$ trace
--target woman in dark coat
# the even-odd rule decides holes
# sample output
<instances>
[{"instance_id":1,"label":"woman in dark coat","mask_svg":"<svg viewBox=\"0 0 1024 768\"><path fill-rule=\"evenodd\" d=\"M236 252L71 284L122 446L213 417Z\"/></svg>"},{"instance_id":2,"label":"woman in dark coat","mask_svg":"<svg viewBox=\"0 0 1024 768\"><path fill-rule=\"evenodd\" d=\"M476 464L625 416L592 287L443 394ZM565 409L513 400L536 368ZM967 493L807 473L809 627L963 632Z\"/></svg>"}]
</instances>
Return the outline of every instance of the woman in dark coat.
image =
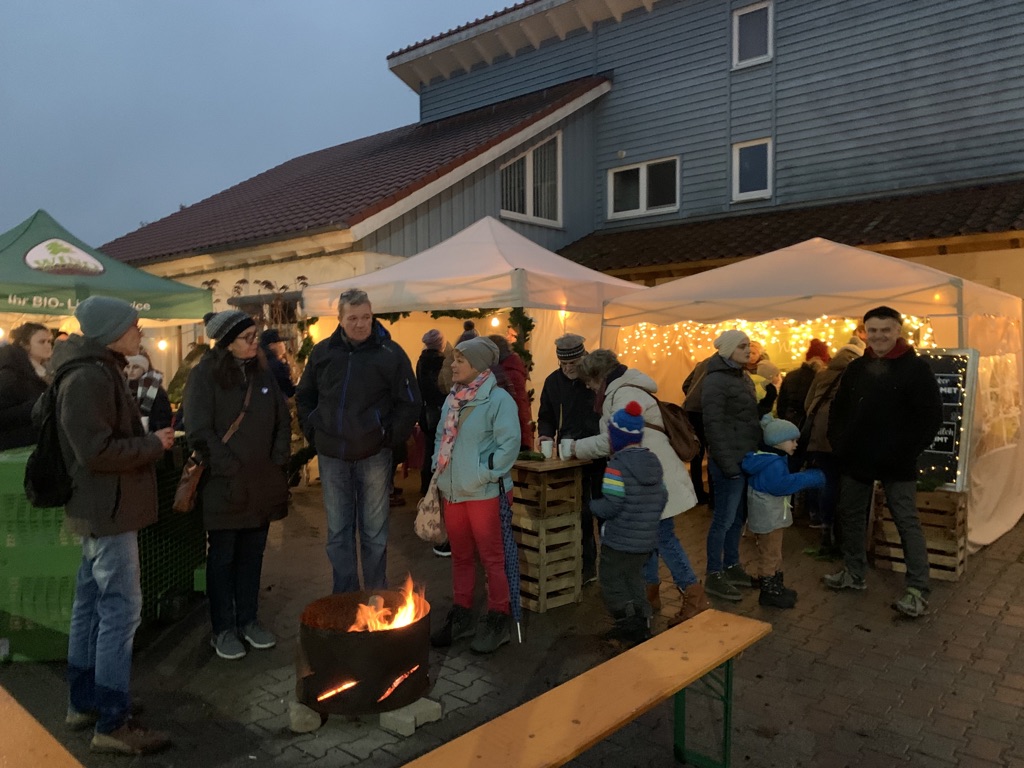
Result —
<instances>
[{"instance_id":1,"label":"woman in dark coat","mask_svg":"<svg viewBox=\"0 0 1024 768\"><path fill-rule=\"evenodd\" d=\"M533 434L530 402L527 387L528 373L525 364L520 356L511 349L507 339L503 336L495 334L487 337L498 347L499 352L498 367L503 371L505 379L512 388L512 394L516 403L521 434L521 449L526 450L533 450Z\"/></svg>"},{"instance_id":2,"label":"woman in dark coat","mask_svg":"<svg viewBox=\"0 0 1024 768\"><path fill-rule=\"evenodd\" d=\"M253 320L242 311L231 310L206 316L206 333L216 344L191 372L184 393L184 407L187 413L186 428L189 446L201 453L206 467L200 490L204 524L208 532L207 582L214 637L211 642L220 658L236 659L246 655L242 639L254 648L273 648L276 638L257 622L258 597L263 557L270 522L286 516L288 492L285 469L289 456L290 422L285 401L259 347ZM244 415L227 443L223 440L244 407Z\"/></svg>"},{"instance_id":3,"label":"woman in dark coat","mask_svg":"<svg viewBox=\"0 0 1024 768\"><path fill-rule=\"evenodd\" d=\"M0 348L0 450L31 445L37 441L38 434L32 423L31 415L34 404L47 387L45 366L52 354L52 335L46 327L37 323L26 323L12 330L10 336L11 343Z\"/></svg>"}]
</instances>

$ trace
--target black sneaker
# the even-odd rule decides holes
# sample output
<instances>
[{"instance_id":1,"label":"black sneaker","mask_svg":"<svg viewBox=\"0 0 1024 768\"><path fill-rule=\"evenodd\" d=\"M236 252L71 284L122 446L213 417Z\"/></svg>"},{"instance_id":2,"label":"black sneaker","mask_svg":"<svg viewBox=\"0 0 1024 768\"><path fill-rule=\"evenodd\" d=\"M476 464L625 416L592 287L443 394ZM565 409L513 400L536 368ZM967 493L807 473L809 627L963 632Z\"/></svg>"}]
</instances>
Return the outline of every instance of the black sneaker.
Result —
<instances>
[{"instance_id":1,"label":"black sneaker","mask_svg":"<svg viewBox=\"0 0 1024 768\"><path fill-rule=\"evenodd\" d=\"M436 556L443 557L451 557L451 550L450 541L447 540L433 547L433 552Z\"/></svg>"},{"instance_id":2,"label":"black sneaker","mask_svg":"<svg viewBox=\"0 0 1024 768\"><path fill-rule=\"evenodd\" d=\"M475 636L475 631L473 617L473 613L470 609L455 605L449 612L442 627L432 634L430 640L432 646L439 648L449 647L458 640Z\"/></svg>"},{"instance_id":3,"label":"black sneaker","mask_svg":"<svg viewBox=\"0 0 1024 768\"><path fill-rule=\"evenodd\" d=\"M494 652L503 644L510 642L510 615L494 611L489 611L478 624L475 636L470 645L472 651L479 654L485 654Z\"/></svg>"}]
</instances>

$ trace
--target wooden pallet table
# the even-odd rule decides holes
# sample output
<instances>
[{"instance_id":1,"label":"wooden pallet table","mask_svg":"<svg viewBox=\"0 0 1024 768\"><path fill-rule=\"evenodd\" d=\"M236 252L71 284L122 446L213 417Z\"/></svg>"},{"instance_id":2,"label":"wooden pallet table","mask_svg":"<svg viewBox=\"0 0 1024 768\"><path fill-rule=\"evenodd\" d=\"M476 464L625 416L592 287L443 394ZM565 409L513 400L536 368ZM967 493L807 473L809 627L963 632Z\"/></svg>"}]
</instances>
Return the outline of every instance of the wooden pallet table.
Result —
<instances>
[{"instance_id":1,"label":"wooden pallet table","mask_svg":"<svg viewBox=\"0 0 1024 768\"><path fill-rule=\"evenodd\" d=\"M581 530L582 470L590 461L553 459L542 461L518 461L513 467L513 532L518 545L521 577L520 597L522 606L539 613L580 600L582 588Z\"/></svg>"},{"instance_id":2,"label":"wooden pallet table","mask_svg":"<svg viewBox=\"0 0 1024 768\"><path fill-rule=\"evenodd\" d=\"M943 581L958 581L965 571L967 555L967 494L948 491L917 492L917 509L927 545L930 578ZM903 547L894 521L886 503L884 491L877 486L874 501L871 546L875 567L900 572L906 572Z\"/></svg>"}]
</instances>

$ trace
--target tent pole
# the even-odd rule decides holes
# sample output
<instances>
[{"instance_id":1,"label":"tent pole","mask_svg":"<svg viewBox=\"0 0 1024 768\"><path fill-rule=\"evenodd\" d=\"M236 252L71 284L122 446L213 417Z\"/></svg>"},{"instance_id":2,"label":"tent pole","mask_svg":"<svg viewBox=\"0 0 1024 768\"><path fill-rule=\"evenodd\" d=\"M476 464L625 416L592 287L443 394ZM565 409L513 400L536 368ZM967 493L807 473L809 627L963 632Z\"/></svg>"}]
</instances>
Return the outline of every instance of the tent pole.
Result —
<instances>
[{"instance_id":1,"label":"tent pole","mask_svg":"<svg viewBox=\"0 0 1024 768\"><path fill-rule=\"evenodd\" d=\"M957 278L954 282L957 289L957 301L956 306L958 339L958 348L962 349L966 348L967 341L966 336L966 320L964 315L963 280Z\"/></svg>"}]
</instances>

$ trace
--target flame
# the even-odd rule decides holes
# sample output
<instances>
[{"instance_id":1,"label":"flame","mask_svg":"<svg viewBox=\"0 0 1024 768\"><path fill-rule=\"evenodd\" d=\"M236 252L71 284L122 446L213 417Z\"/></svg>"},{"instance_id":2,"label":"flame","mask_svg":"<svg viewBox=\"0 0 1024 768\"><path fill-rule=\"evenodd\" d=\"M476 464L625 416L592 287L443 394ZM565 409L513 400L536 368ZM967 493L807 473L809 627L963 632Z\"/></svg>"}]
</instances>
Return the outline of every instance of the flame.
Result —
<instances>
[{"instance_id":1,"label":"flame","mask_svg":"<svg viewBox=\"0 0 1024 768\"><path fill-rule=\"evenodd\" d=\"M420 665L417 664L394 680L393 682L380 698L377 701L377 703L381 702L393 693L397 687L416 671L419 669Z\"/></svg>"},{"instance_id":2,"label":"flame","mask_svg":"<svg viewBox=\"0 0 1024 768\"><path fill-rule=\"evenodd\" d=\"M358 681L349 681L333 689L326 691L317 697L317 701L321 701L334 696L357 685Z\"/></svg>"},{"instance_id":3,"label":"flame","mask_svg":"<svg viewBox=\"0 0 1024 768\"><path fill-rule=\"evenodd\" d=\"M426 615L429 607L424 597L423 590L415 591L411 575L407 579L402 591L404 598L403 604L393 613L391 609L383 607L382 601L376 600L371 600L372 605L360 604L357 609L356 621L349 627L348 632L371 631L379 631L404 627L409 625Z\"/></svg>"}]
</instances>

